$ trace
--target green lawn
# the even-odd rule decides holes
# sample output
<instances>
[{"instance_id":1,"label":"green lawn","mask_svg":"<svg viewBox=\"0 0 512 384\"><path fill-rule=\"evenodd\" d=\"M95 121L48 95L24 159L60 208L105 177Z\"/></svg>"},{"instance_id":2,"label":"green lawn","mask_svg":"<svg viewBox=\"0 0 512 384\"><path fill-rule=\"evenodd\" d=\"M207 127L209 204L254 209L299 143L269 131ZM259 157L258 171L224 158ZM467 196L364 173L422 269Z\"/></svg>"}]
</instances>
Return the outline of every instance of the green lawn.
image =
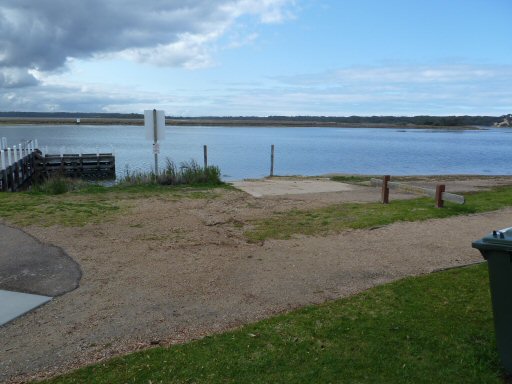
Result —
<instances>
[{"instance_id":1,"label":"green lawn","mask_svg":"<svg viewBox=\"0 0 512 384\"><path fill-rule=\"evenodd\" d=\"M169 348L158 348L136 353L82 369L47 382L50 383L503 383L495 346L488 282L487 267L482 265L445 271L415 278L409 278L374 288L352 297L317 306L311 306L247 326L234 331L208 337L201 340Z\"/></svg>"}]
</instances>

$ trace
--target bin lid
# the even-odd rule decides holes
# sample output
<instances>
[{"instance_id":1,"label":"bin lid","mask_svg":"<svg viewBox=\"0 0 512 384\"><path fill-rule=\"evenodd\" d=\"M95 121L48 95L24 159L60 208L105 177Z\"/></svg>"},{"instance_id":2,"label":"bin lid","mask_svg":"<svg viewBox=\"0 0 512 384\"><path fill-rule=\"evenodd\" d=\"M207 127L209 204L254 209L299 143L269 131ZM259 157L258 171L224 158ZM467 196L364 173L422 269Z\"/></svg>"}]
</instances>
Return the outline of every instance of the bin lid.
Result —
<instances>
[{"instance_id":1,"label":"bin lid","mask_svg":"<svg viewBox=\"0 0 512 384\"><path fill-rule=\"evenodd\" d=\"M482 249L489 250L493 249L502 250L512 250L512 227L502 229L498 230L495 230L485 236L480 240L473 242L473 247L482 250Z\"/></svg>"}]
</instances>

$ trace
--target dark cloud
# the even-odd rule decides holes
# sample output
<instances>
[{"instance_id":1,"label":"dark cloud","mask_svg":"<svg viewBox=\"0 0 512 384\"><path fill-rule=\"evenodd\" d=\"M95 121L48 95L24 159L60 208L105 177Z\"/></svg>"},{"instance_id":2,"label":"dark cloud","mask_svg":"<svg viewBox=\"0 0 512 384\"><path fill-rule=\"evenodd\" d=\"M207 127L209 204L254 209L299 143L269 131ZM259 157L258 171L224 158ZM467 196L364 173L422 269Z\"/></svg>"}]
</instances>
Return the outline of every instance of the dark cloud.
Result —
<instances>
[{"instance_id":1,"label":"dark cloud","mask_svg":"<svg viewBox=\"0 0 512 384\"><path fill-rule=\"evenodd\" d=\"M204 0L86 0L3 0L0 4L0 72L5 78L8 67L25 71L28 80L30 76L27 70L51 71L61 68L69 57L84 58L102 54L121 53L129 59L154 62L160 65L184 66L194 66L193 60L197 60L196 67L207 62L203 46L223 33L233 20L244 14L256 14L264 21L279 14L281 8L292 0L224 0L220 1Z\"/></svg>"},{"instance_id":2,"label":"dark cloud","mask_svg":"<svg viewBox=\"0 0 512 384\"><path fill-rule=\"evenodd\" d=\"M0 88L18 88L31 86L36 85L39 83L35 77L25 70L17 68L2 68L0 71Z\"/></svg>"},{"instance_id":3,"label":"dark cloud","mask_svg":"<svg viewBox=\"0 0 512 384\"><path fill-rule=\"evenodd\" d=\"M42 70L53 70L63 65L67 57L86 57L96 53L118 51L133 47L141 48L176 42L182 33L200 34L206 32L211 23L224 23L227 16L218 10L218 2L199 0L188 0L185 7L182 1L140 1L90 0L86 1L62 0L6 0L0 7L0 42L1 62L3 66L32 67Z\"/></svg>"}]
</instances>

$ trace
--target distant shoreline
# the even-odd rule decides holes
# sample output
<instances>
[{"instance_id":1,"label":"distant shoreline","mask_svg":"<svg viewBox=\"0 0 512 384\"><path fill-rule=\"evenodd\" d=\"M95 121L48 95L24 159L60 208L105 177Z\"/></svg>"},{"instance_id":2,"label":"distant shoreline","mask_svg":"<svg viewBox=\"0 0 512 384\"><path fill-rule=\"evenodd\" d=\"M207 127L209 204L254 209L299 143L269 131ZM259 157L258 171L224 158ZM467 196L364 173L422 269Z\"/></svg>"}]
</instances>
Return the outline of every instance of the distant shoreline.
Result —
<instances>
[{"instance_id":1,"label":"distant shoreline","mask_svg":"<svg viewBox=\"0 0 512 384\"><path fill-rule=\"evenodd\" d=\"M475 126L445 126L402 124L366 123L349 123L321 121L274 120L228 119L172 119L166 118L166 125L173 126L206 126L217 127L221 126L226 127L268 127L311 128L320 127L324 128L328 127L337 128L382 128L405 129L459 130L476 130L483 129ZM144 123L143 119L131 118L80 118L80 124L76 124L76 119L72 118L55 118L25 117L21 118L15 117L0 117L0 126L11 125L125 125L142 126Z\"/></svg>"}]
</instances>

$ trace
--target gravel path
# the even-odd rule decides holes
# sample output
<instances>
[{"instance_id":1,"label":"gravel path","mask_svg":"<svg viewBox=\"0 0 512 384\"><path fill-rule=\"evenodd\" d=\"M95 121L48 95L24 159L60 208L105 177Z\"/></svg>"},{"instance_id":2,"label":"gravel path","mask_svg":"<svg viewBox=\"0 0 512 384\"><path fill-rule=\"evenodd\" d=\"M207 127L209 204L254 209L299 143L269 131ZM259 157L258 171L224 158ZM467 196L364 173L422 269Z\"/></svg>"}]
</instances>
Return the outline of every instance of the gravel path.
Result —
<instances>
[{"instance_id":1,"label":"gravel path","mask_svg":"<svg viewBox=\"0 0 512 384\"><path fill-rule=\"evenodd\" d=\"M508 209L491 213L412 223L398 223L371 230L355 230L325 237L297 237L290 240L267 241L260 245L247 243L238 224L282 210L320 206L343 200L342 193L258 199L237 191L221 191L218 198L174 201L158 198L129 201L133 207L128 214L116 218L113 222L76 228L52 227L48 228L32 227L25 230L38 239L62 248L80 265L83 275L79 288L55 299L50 303L0 329L0 381L22 381L32 377L45 377L118 354L152 346L178 343L228 329L304 305L344 297L376 285L404 277L482 261L479 252L471 248L471 242L496 228L512 225L512 210ZM380 192L367 190L377 200Z\"/></svg>"}]
</instances>

